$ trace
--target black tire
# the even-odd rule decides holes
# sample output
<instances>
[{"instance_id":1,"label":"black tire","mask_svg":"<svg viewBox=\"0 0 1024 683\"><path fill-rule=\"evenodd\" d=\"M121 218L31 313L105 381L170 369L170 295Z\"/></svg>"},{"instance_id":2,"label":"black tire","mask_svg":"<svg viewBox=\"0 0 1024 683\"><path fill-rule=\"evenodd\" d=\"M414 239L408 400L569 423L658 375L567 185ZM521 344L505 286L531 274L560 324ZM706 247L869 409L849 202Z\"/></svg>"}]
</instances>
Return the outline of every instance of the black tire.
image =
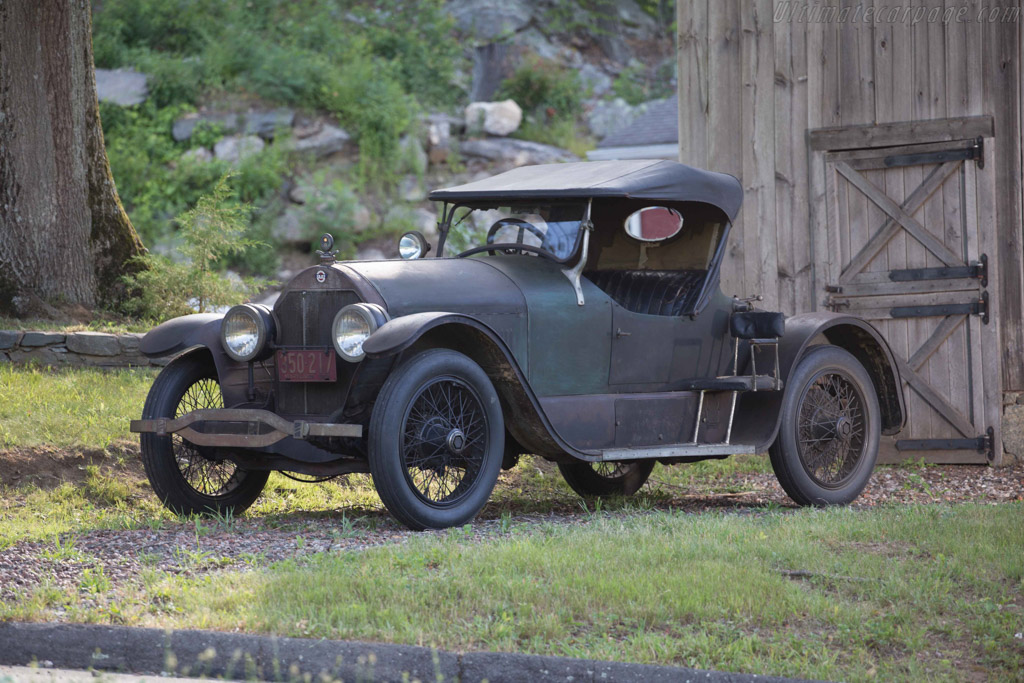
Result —
<instances>
[{"instance_id":1,"label":"black tire","mask_svg":"<svg viewBox=\"0 0 1024 683\"><path fill-rule=\"evenodd\" d=\"M177 514L240 514L252 505L263 489L269 476L268 472L242 470L232 460L215 459L216 449L192 445L177 435L162 436L144 432L141 436L141 455L145 470L152 487L165 506ZM223 407L223 399L215 368L206 359L188 356L172 362L157 377L147 397L143 412L144 419L177 417L197 409Z\"/></svg>"},{"instance_id":2,"label":"black tire","mask_svg":"<svg viewBox=\"0 0 1024 683\"><path fill-rule=\"evenodd\" d=\"M594 463L588 462L559 463L558 468L569 486L578 494L584 497L605 497L621 495L631 495L637 492L647 480L655 464L655 460L634 460L636 461Z\"/></svg>"},{"instance_id":3,"label":"black tire","mask_svg":"<svg viewBox=\"0 0 1024 683\"><path fill-rule=\"evenodd\" d=\"M443 349L430 349L412 357L392 373L382 388L373 409L369 429L369 465L377 492L391 514L412 530L447 528L464 524L476 516L490 497L502 463L505 429L498 396L488 377L479 366L463 354Z\"/></svg>"},{"instance_id":4,"label":"black tire","mask_svg":"<svg viewBox=\"0 0 1024 683\"><path fill-rule=\"evenodd\" d=\"M783 489L797 504L819 506L848 504L859 496L869 480L877 457L880 434L880 409L876 393L867 370L848 352L836 346L818 346L810 349L799 361L788 382L782 409L780 432L769 451L772 466Z\"/></svg>"}]
</instances>

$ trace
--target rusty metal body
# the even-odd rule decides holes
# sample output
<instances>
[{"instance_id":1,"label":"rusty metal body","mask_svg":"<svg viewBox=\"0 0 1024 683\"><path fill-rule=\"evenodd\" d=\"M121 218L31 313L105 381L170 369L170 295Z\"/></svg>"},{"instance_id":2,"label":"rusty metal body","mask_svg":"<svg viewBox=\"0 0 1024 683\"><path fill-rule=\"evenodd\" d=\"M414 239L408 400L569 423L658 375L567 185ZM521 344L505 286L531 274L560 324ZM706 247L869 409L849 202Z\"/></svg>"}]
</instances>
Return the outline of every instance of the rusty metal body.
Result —
<instances>
[{"instance_id":1,"label":"rusty metal body","mask_svg":"<svg viewBox=\"0 0 1024 683\"><path fill-rule=\"evenodd\" d=\"M590 239L580 241L574 256L576 283L564 264L529 253L479 253L467 259L442 254L456 207L472 205L474 190L444 190L436 197L445 201L438 254L429 259L323 263L300 272L284 289L273 308L274 349L322 349L332 347L332 321L343 307L358 302L379 306L391 318L364 341L364 359L351 363L338 358L336 382L284 382L274 365L274 356L247 363L231 361L220 345L220 318L195 315L170 321L148 333L140 348L149 355L204 354L216 368L226 408L218 412L202 411L175 419L133 420L133 432L176 433L198 445L218 447L243 468L278 469L319 474L360 470L368 457L365 431L376 396L393 369L424 348L447 348L464 353L484 369L500 397L506 428L518 451L561 461L611 461L652 458L671 463L766 451L775 438L788 375L805 350L818 339L848 349L868 368L882 407L884 434L899 431L905 419L899 377L887 344L873 327L854 317L820 312L786 319L784 334L763 348L739 342L730 333L730 320L745 308L719 290L718 271L742 192L734 179L689 174L707 185L711 200L688 195L682 200L574 192L588 201ZM684 218L682 235L655 249L620 238L623 217L646 205L670 207ZM502 199L490 185L475 201L486 207ZM766 374L751 373L752 360Z\"/></svg>"}]
</instances>

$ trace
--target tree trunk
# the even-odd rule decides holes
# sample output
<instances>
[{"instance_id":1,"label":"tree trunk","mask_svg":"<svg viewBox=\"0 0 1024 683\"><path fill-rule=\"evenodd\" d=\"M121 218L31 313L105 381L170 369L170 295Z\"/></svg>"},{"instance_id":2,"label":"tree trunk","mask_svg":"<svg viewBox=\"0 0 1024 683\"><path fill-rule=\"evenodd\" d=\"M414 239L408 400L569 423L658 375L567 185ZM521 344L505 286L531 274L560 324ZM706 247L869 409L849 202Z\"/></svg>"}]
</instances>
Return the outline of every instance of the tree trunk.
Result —
<instances>
[{"instance_id":1,"label":"tree trunk","mask_svg":"<svg viewBox=\"0 0 1024 683\"><path fill-rule=\"evenodd\" d=\"M0 306L11 308L11 297L36 295L46 301L91 306L111 298L128 259L143 252L142 244L122 207L111 174L105 150L97 100L91 38L91 9L89 0L0 0Z\"/></svg>"}]
</instances>

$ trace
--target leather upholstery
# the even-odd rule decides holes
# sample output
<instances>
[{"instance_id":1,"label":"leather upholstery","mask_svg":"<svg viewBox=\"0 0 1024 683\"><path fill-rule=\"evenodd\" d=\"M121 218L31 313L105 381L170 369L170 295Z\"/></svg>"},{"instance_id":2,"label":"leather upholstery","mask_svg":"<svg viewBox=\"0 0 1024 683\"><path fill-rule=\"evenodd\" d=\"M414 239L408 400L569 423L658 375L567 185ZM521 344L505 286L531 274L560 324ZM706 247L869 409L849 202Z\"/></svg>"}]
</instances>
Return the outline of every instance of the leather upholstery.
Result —
<instances>
[{"instance_id":1,"label":"leather upholstery","mask_svg":"<svg viewBox=\"0 0 1024 683\"><path fill-rule=\"evenodd\" d=\"M652 315L675 316L685 315L693 312L702 286L707 274L706 270L661 271L649 270L601 270L585 272L584 276L624 308L633 312Z\"/></svg>"},{"instance_id":2,"label":"leather upholstery","mask_svg":"<svg viewBox=\"0 0 1024 683\"><path fill-rule=\"evenodd\" d=\"M778 338L783 336L785 331L785 319L783 313L761 311L733 312L730 323L732 336L739 339Z\"/></svg>"}]
</instances>

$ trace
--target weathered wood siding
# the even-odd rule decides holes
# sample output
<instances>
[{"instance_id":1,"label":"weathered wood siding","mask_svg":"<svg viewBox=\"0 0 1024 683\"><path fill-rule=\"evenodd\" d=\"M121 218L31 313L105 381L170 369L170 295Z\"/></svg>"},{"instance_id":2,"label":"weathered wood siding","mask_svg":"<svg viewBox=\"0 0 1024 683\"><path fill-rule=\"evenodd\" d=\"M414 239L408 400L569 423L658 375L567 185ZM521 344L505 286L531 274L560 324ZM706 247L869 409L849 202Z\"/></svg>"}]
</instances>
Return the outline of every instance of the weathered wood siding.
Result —
<instances>
[{"instance_id":1,"label":"weathered wood siding","mask_svg":"<svg viewBox=\"0 0 1024 683\"><path fill-rule=\"evenodd\" d=\"M678 3L680 115L680 159L686 163L731 173L740 178L747 194L723 272L723 290L730 295L763 294L766 307L794 313L822 308L825 293L816 288L815 264L827 263L842 245L830 245L826 238L826 194L847 192L844 184L827 188L823 156L808 149L808 130L988 115L994 118L995 220L999 278L999 314L1002 333L1004 391L1024 391L1024 247L1021 132L1024 103L1021 64L1024 60L1024 28L1020 0L957 0L893 3L889 0L787 2L783 0L682 0ZM797 21L780 15L800 7L831 7L851 13L889 10L897 6L924 10L924 18L892 21ZM852 217L867 216L851 225L874 224L884 220L880 210L862 195L837 197ZM890 262L914 262L922 246L900 234L885 248ZM946 215L951 225L959 208L954 188L943 188L922 210ZM885 177L884 183L907 185L881 188L896 197L910 191L923 180L910 171ZM1017 12L1017 21L978 21L981 12ZM969 21L928 21L928 12L953 17L962 10Z\"/></svg>"}]
</instances>

